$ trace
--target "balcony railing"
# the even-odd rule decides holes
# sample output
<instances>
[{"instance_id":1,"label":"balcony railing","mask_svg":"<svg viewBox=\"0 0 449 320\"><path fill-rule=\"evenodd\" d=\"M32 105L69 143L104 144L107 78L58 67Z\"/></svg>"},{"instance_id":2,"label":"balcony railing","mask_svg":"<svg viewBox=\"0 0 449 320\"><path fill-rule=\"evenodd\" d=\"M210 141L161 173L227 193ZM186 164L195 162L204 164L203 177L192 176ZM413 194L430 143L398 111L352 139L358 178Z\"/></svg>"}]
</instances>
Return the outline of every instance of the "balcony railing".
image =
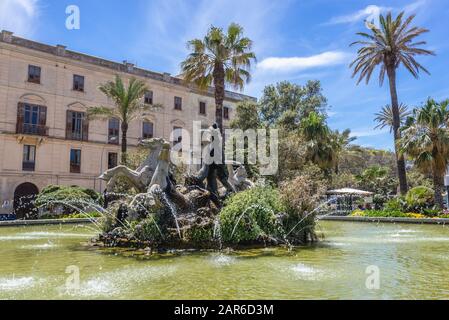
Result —
<instances>
[{"instance_id":1,"label":"balcony railing","mask_svg":"<svg viewBox=\"0 0 449 320\"><path fill-rule=\"evenodd\" d=\"M22 164L22 170L25 171L35 171L35 162L27 162L25 160Z\"/></svg>"},{"instance_id":2,"label":"balcony railing","mask_svg":"<svg viewBox=\"0 0 449 320\"><path fill-rule=\"evenodd\" d=\"M79 164L70 164L70 173L79 173L81 172L81 168Z\"/></svg>"},{"instance_id":3,"label":"balcony railing","mask_svg":"<svg viewBox=\"0 0 449 320\"><path fill-rule=\"evenodd\" d=\"M32 124L23 123L17 126L17 133L30 135L47 136L48 136L48 128L47 126Z\"/></svg>"}]
</instances>

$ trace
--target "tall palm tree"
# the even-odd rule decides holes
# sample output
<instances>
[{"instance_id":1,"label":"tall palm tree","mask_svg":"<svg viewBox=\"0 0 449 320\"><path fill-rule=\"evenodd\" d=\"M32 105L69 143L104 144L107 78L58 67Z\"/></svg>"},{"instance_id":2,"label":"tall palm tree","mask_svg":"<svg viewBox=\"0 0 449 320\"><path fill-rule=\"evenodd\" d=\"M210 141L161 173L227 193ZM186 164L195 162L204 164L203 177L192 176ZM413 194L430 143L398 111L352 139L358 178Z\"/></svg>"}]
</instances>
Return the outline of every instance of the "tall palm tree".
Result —
<instances>
[{"instance_id":1,"label":"tall palm tree","mask_svg":"<svg viewBox=\"0 0 449 320\"><path fill-rule=\"evenodd\" d=\"M404 11L394 19L390 12L386 16L380 15L380 27L375 26L372 22L367 24L371 32L367 33L361 32L357 34L365 39L352 43L351 45L361 45L356 59L351 63L350 68L354 67L353 73L353 77L359 74L358 84L364 79L368 83L374 70L379 66L380 68L379 81L381 86L384 82L385 74L387 74L389 81L393 119L393 129L397 159L397 168L401 193L405 194L407 190L407 184L404 155L401 156L397 149L396 143L400 138L400 116L398 98L396 84L396 70L402 65L417 79L420 71L429 72L420 64L414 59L418 55L435 55L432 51L420 48L420 46L425 45L426 41L421 41L415 42L415 38L424 33L428 32L428 29L410 26L415 16L413 14L403 21Z\"/></svg>"},{"instance_id":2,"label":"tall palm tree","mask_svg":"<svg viewBox=\"0 0 449 320\"><path fill-rule=\"evenodd\" d=\"M423 107L413 111L413 116L408 119L406 125L402 131L402 137L400 141L400 148L401 152L405 152L415 159L415 164L421 169L432 172L435 195L435 202L441 208L443 208L443 199L442 195L443 187L443 179L446 172L449 161L449 100L439 103L432 99L428 99Z\"/></svg>"},{"instance_id":3,"label":"tall palm tree","mask_svg":"<svg viewBox=\"0 0 449 320\"><path fill-rule=\"evenodd\" d=\"M126 165L127 143L127 132L131 121L139 118L146 119L145 113L161 106L159 105L149 105L143 103L143 97L148 89L144 81L133 78L130 79L127 86L122 82L124 81L117 74L114 81L109 81L99 87L99 90L114 102L116 108L111 108L103 106L93 107L89 108L87 112L89 118L97 118L116 119L120 121L121 125L121 131L122 135L121 140L121 163Z\"/></svg>"},{"instance_id":4,"label":"tall palm tree","mask_svg":"<svg viewBox=\"0 0 449 320\"><path fill-rule=\"evenodd\" d=\"M201 89L206 90L209 86L213 85L215 90L216 120L218 126L223 135L223 103L225 95L225 85L227 84L236 89L242 90L245 83L249 82L251 78L249 70L252 62L255 58L255 54L251 51L252 45L252 41L248 38L243 36L243 28L237 24L232 23L228 28L225 34L221 28L213 27L210 28L203 40L199 39L195 39L188 42L188 47L191 51L186 60L181 63L182 75L184 79L187 83L193 82Z\"/></svg>"},{"instance_id":5,"label":"tall palm tree","mask_svg":"<svg viewBox=\"0 0 449 320\"><path fill-rule=\"evenodd\" d=\"M391 105L387 105L383 107L382 108L380 112L375 114L375 121L379 124L374 128L377 129L382 129L389 126L391 134L393 132L394 124L394 120L393 111ZM406 105L401 103L399 106L399 110L400 126L401 128L403 126L408 116L412 115L411 114Z\"/></svg>"}]
</instances>

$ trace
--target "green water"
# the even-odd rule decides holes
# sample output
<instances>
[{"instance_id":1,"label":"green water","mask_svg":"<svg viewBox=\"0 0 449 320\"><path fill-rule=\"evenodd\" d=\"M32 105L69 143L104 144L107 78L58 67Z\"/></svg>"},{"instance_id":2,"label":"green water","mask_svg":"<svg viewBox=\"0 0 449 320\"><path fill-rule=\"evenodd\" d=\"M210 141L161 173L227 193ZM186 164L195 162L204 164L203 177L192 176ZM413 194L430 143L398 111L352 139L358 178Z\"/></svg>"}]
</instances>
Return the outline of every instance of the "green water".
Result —
<instances>
[{"instance_id":1,"label":"green water","mask_svg":"<svg viewBox=\"0 0 449 320\"><path fill-rule=\"evenodd\" d=\"M91 226L50 226L7 228L0 228L0 299L328 299L449 299L449 227L437 226L320 222L318 230L325 235L325 240L317 245L290 251L281 248L222 253L214 252L168 254L150 257L138 252L133 257L130 252L118 254L86 247L80 244L96 234ZM380 286L378 290L371 290L366 288L366 267L376 265L380 272ZM69 276L66 271L67 266L76 266L79 270L80 288L67 291L66 283Z\"/></svg>"}]
</instances>

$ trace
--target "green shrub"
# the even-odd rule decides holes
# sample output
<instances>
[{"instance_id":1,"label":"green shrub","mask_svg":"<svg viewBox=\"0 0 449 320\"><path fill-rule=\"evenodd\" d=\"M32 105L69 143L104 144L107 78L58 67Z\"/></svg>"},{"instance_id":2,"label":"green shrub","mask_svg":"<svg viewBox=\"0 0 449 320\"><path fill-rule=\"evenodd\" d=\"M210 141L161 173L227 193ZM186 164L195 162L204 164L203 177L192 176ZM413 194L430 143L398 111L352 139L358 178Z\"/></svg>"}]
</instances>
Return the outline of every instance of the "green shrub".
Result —
<instances>
[{"instance_id":1,"label":"green shrub","mask_svg":"<svg viewBox=\"0 0 449 320\"><path fill-rule=\"evenodd\" d=\"M423 186L419 186L409 190L405 197L405 199L407 206L406 211L412 212L416 212L425 213L429 209L434 209L435 202L434 197L434 191L430 188Z\"/></svg>"},{"instance_id":2,"label":"green shrub","mask_svg":"<svg viewBox=\"0 0 449 320\"><path fill-rule=\"evenodd\" d=\"M425 186L419 186L409 190L405 197L397 197L390 200L384 205L384 210L389 211L400 211L404 213L413 212L419 213L431 217L438 215L439 211L435 209L434 192L432 189Z\"/></svg>"},{"instance_id":3,"label":"green shrub","mask_svg":"<svg viewBox=\"0 0 449 320\"><path fill-rule=\"evenodd\" d=\"M50 210L54 209L56 207L62 207L65 214L70 214L87 209L91 206L97 206L102 204L102 198L100 194L93 190L75 186L60 186L50 185L42 190L36 199L35 203L37 207L44 207Z\"/></svg>"},{"instance_id":4,"label":"green shrub","mask_svg":"<svg viewBox=\"0 0 449 320\"><path fill-rule=\"evenodd\" d=\"M269 187L265 187L260 186L235 194L226 201L224 207L219 214L222 236L222 241L230 243L248 242L256 240L262 236L277 234L276 218L275 214L284 211L285 208L280 199L278 190Z\"/></svg>"},{"instance_id":5,"label":"green shrub","mask_svg":"<svg viewBox=\"0 0 449 320\"><path fill-rule=\"evenodd\" d=\"M389 211L403 211L406 203L405 204L405 200L401 197L398 197L391 199L385 203L384 210Z\"/></svg>"},{"instance_id":6,"label":"green shrub","mask_svg":"<svg viewBox=\"0 0 449 320\"><path fill-rule=\"evenodd\" d=\"M151 215L137 223L133 223L131 226L131 232L132 236L138 240L143 241L159 242L162 238L161 232L159 227L157 224L157 219L154 215Z\"/></svg>"},{"instance_id":7,"label":"green shrub","mask_svg":"<svg viewBox=\"0 0 449 320\"><path fill-rule=\"evenodd\" d=\"M213 240L214 237L213 224L195 224L183 232L183 239L188 242L198 244L207 243Z\"/></svg>"},{"instance_id":8,"label":"green shrub","mask_svg":"<svg viewBox=\"0 0 449 320\"><path fill-rule=\"evenodd\" d=\"M425 218L426 216L416 213L405 213L401 211L396 210L366 210L364 211L360 210L356 210L350 215L352 216L367 217L376 217L374 218L380 217L378 218L385 217L390 217L395 218L393 217L402 218Z\"/></svg>"}]
</instances>

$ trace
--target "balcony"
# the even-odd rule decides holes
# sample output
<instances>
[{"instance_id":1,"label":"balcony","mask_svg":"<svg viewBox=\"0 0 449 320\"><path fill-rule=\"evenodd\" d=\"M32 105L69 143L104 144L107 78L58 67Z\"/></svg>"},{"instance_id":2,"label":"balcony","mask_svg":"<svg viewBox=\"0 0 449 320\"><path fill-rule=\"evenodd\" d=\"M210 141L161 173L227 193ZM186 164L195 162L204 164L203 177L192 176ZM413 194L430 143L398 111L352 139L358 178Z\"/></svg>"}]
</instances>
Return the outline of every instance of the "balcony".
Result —
<instances>
[{"instance_id":1,"label":"balcony","mask_svg":"<svg viewBox=\"0 0 449 320\"><path fill-rule=\"evenodd\" d=\"M16 133L21 134L31 135L44 136L48 136L48 127L43 125L40 125L23 123L22 124L18 124L17 127Z\"/></svg>"},{"instance_id":2,"label":"balcony","mask_svg":"<svg viewBox=\"0 0 449 320\"><path fill-rule=\"evenodd\" d=\"M35 162L29 162L25 161L23 162L22 163L22 170L25 171L35 171Z\"/></svg>"}]
</instances>

